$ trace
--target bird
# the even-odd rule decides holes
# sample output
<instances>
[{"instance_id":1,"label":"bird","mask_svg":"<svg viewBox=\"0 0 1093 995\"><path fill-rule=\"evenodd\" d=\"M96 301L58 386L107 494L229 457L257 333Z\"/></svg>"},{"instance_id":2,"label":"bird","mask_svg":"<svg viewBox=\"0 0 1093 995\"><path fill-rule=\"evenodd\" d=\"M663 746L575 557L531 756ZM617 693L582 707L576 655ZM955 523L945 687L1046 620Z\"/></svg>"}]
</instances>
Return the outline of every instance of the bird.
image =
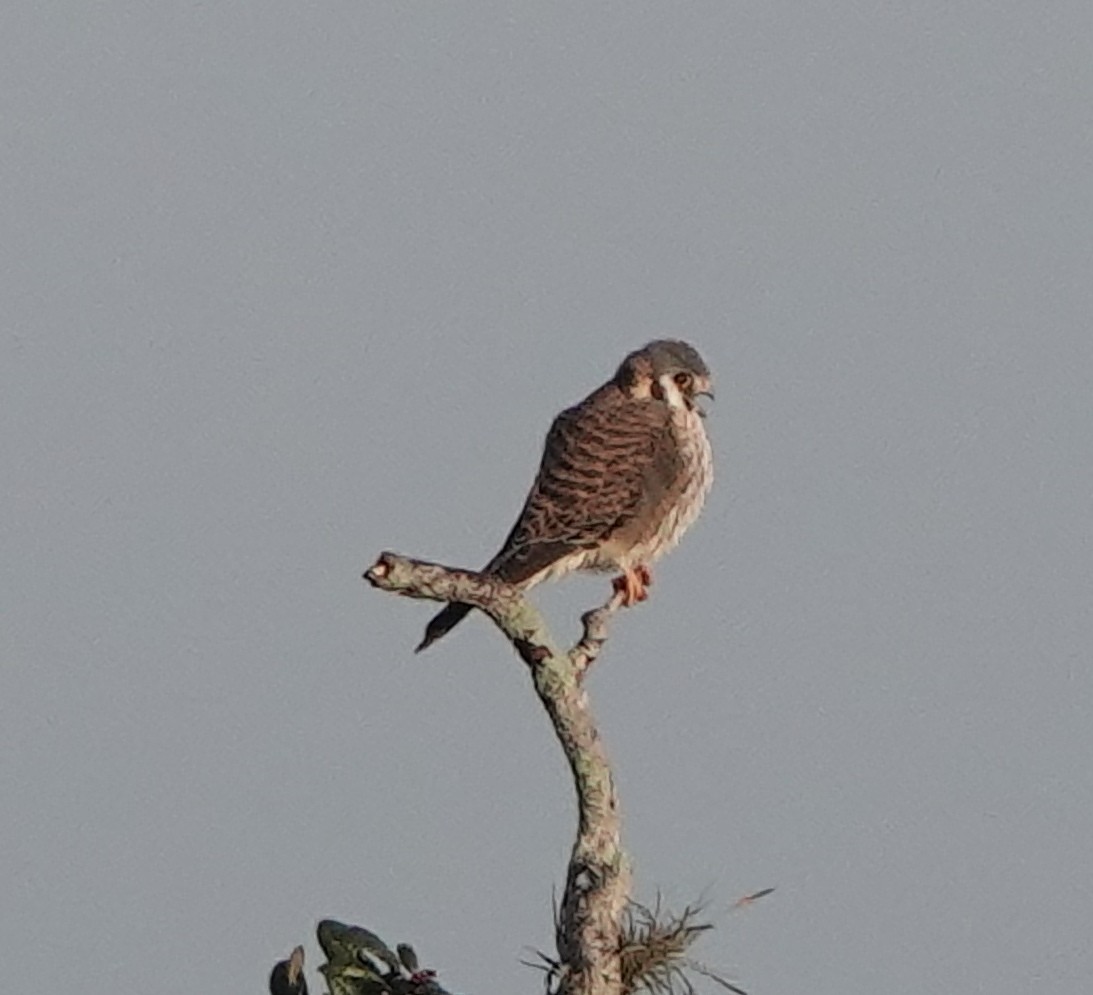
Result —
<instances>
[{"instance_id":1,"label":"bird","mask_svg":"<svg viewBox=\"0 0 1093 995\"><path fill-rule=\"evenodd\" d=\"M646 599L652 580L650 565L674 546L699 515L713 480L713 457L698 397L713 399L712 375L696 348L681 340L658 339L626 355L611 379L555 418L548 432L539 469L520 514L499 551L480 572L525 591L543 581L557 579L573 571L621 572L612 585L626 607ZM443 637L469 613L471 605L452 601L429 622L417 653Z\"/></svg>"},{"instance_id":2,"label":"bird","mask_svg":"<svg viewBox=\"0 0 1093 995\"><path fill-rule=\"evenodd\" d=\"M271 995L307 995L308 991L306 980L303 974L304 956L304 950L302 946L298 946L293 950L289 959L277 963L273 969L270 977L269 984Z\"/></svg>"}]
</instances>

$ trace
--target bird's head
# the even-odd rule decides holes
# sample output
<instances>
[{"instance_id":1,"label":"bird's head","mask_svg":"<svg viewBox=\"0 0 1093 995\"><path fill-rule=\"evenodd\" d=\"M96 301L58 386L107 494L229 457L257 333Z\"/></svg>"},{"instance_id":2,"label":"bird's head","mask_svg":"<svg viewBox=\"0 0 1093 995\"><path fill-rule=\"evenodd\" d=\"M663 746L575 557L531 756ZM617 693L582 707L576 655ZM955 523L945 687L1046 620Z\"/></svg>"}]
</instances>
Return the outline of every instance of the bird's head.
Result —
<instances>
[{"instance_id":1,"label":"bird's head","mask_svg":"<svg viewBox=\"0 0 1093 995\"><path fill-rule=\"evenodd\" d=\"M696 398L702 396L713 399L712 378L709 370L697 351L688 343L677 340L656 340L627 356L616 373L616 382L633 397L648 398L666 402L670 407L687 409L704 416L705 412L696 404Z\"/></svg>"}]
</instances>

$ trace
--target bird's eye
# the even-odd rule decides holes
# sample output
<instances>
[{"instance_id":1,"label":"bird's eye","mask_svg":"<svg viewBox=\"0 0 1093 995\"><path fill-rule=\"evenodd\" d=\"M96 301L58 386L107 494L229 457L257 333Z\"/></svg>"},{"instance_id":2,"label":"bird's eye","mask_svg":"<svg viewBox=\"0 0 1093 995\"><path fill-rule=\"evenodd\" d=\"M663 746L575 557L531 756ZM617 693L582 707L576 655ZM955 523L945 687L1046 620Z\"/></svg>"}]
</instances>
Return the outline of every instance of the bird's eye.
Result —
<instances>
[{"instance_id":1,"label":"bird's eye","mask_svg":"<svg viewBox=\"0 0 1093 995\"><path fill-rule=\"evenodd\" d=\"M683 390L687 390L691 388L693 384L693 377L691 374L684 372L680 372L675 375L673 379L677 386Z\"/></svg>"}]
</instances>

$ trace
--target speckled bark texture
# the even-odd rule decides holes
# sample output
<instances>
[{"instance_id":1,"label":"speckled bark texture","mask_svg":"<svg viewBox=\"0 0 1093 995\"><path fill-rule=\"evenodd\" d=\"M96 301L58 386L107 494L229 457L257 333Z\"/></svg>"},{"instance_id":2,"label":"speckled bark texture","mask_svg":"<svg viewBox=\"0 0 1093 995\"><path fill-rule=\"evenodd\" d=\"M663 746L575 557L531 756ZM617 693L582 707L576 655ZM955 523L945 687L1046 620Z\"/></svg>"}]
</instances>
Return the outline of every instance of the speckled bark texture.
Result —
<instances>
[{"instance_id":1,"label":"speckled bark texture","mask_svg":"<svg viewBox=\"0 0 1093 995\"><path fill-rule=\"evenodd\" d=\"M620 595L582 618L584 630L581 640L569 651L562 651L552 639L538 611L515 588L480 575L383 552L364 578L378 589L405 596L440 601L461 601L481 609L501 630L528 667L536 691L550 719L571 770L578 799L578 829L567 872L557 928L558 969L555 976L556 990L565 995L621 995L623 988L619 937L630 893L630 868L621 847L621 823L616 791L604 746L596 726L581 678L604 646L609 618L620 605Z\"/></svg>"}]
</instances>

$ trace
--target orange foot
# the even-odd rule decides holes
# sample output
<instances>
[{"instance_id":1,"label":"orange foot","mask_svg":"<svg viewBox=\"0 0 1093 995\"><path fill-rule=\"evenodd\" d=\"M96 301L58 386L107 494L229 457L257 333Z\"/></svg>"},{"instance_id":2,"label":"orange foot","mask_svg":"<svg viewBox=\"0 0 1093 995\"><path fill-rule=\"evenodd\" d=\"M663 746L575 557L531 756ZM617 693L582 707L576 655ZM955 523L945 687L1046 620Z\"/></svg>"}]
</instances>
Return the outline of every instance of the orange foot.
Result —
<instances>
[{"instance_id":1,"label":"orange foot","mask_svg":"<svg viewBox=\"0 0 1093 995\"><path fill-rule=\"evenodd\" d=\"M623 594L622 603L623 607L629 607L638 602L646 600L648 596L647 588L652 585L652 576L649 568L643 564L627 570L620 576L613 580L613 589Z\"/></svg>"}]
</instances>

